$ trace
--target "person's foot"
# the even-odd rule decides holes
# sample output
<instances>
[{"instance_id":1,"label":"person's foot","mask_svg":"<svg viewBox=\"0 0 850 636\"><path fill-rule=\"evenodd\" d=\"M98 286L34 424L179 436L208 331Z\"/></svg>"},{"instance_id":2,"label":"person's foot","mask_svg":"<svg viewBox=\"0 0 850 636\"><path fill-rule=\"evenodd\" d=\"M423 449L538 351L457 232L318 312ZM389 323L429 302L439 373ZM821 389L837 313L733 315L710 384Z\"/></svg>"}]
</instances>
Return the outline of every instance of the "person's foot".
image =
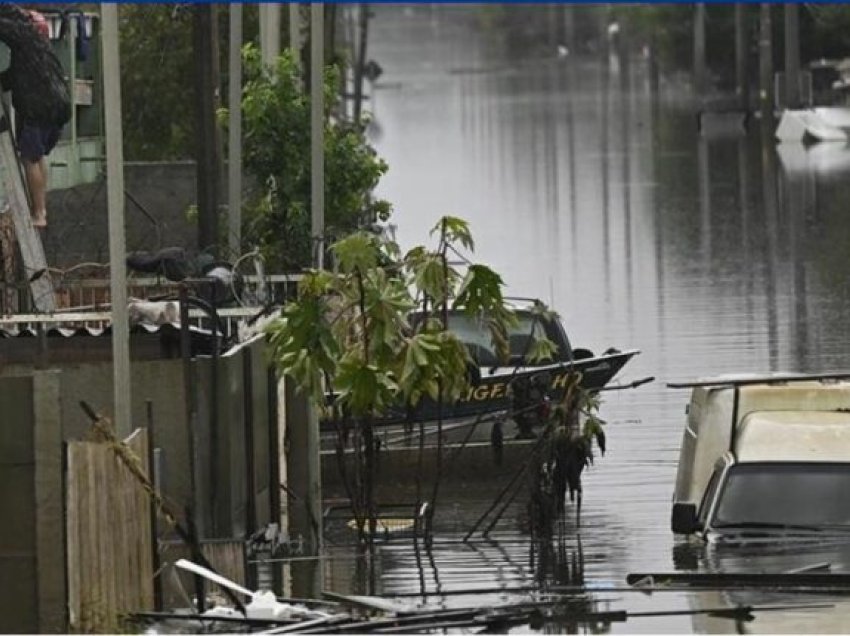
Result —
<instances>
[{"instance_id":1,"label":"person's foot","mask_svg":"<svg viewBox=\"0 0 850 636\"><path fill-rule=\"evenodd\" d=\"M47 227L47 216L45 211L40 213L35 213L32 218L32 222L34 227L39 228L43 228Z\"/></svg>"}]
</instances>

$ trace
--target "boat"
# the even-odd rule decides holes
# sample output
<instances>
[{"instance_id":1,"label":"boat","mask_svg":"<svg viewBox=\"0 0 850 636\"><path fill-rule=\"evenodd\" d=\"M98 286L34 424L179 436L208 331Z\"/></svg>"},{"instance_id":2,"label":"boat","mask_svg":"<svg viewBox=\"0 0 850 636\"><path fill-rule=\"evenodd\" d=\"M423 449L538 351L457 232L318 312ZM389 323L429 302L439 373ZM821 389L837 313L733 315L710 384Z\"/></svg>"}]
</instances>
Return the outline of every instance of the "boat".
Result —
<instances>
[{"instance_id":1,"label":"boat","mask_svg":"<svg viewBox=\"0 0 850 636\"><path fill-rule=\"evenodd\" d=\"M544 306L534 299L511 299L511 307L518 321L508 332L510 354L507 365L500 363L492 346L489 330L483 322L459 310L448 312L448 329L454 332L466 346L473 362L469 387L457 402L441 404L426 397L413 409L396 408L376 420L377 425L388 425L441 419L445 421L481 416L502 411L511 411L514 404L513 394L519 386L530 387L531 391L554 402L562 397L571 373L581 373L581 387L590 392L601 390L639 351L634 349L623 351L609 347L599 356L586 349L573 347L559 318L553 313L536 311L535 306ZM526 360L532 341L544 335L555 344L556 352L553 359L541 362ZM414 313L410 318L413 325L420 318ZM325 422L325 430L331 430L332 422Z\"/></svg>"}]
</instances>

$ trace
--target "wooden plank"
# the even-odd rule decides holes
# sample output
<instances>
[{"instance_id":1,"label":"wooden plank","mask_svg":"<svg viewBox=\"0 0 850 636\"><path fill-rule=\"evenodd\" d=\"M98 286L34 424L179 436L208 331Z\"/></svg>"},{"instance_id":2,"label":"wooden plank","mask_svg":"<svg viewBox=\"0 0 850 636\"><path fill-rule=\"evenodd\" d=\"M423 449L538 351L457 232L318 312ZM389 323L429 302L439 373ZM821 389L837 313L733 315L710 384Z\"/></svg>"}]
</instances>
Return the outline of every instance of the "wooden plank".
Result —
<instances>
[{"instance_id":1,"label":"wooden plank","mask_svg":"<svg viewBox=\"0 0 850 636\"><path fill-rule=\"evenodd\" d=\"M118 615L126 605L128 592L128 575L134 571L133 548L135 541L134 531L126 522L132 518L125 501L125 495L127 488L126 480L120 465L120 460L104 444L99 450L103 453L107 475L113 487L107 489L111 503L108 513L111 517L110 524L112 530L109 534L110 554L112 565L108 573L111 583L112 594L110 598L111 615ZM127 547L122 550L122 543Z\"/></svg>"},{"instance_id":2,"label":"wooden plank","mask_svg":"<svg viewBox=\"0 0 850 636\"><path fill-rule=\"evenodd\" d=\"M101 581L92 574L100 570L100 555L99 544L100 538L97 532L97 526L91 522L98 517L97 501L96 497L98 490L95 461L95 457L92 446L87 444L84 448L85 452L85 488L81 493L81 509L84 515L81 527L81 532L85 546L85 551L80 566L82 574L80 630L85 631L94 631L93 611L95 606L101 604Z\"/></svg>"},{"instance_id":3,"label":"wooden plank","mask_svg":"<svg viewBox=\"0 0 850 636\"><path fill-rule=\"evenodd\" d=\"M138 537L138 541L135 548L135 562L137 566L138 591L133 606L124 607L125 611L135 611L139 609L154 609L154 596L152 546L153 537L150 524L143 521L149 518L150 501L147 494L136 481L127 468L121 466L126 476L129 489L130 501L133 506L133 525ZM150 467L148 463L149 453L149 437L146 429L138 429L129 439L129 445L142 464L142 470L145 476L150 476Z\"/></svg>"},{"instance_id":4,"label":"wooden plank","mask_svg":"<svg viewBox=\"0 0 850 636\"><path fill-rule=\"evenodd\" d=\"M626 581L629 585L639 585L645 582L654 585L686 585L696 588L704 586L723 586L727 588L742 588L757 587L763 590L800 587L832 589L850 589L850 574L840 573L805 572L801 573L720 572L716 573L704 572L647 572L627 574Z\"/></svg>"},{"instance_id":5,"label":"wooden plank","mask_svg":"<svg viewBox=\"0 0 850 636\"><path fill-rule=\"evenodd\" d=\"M0 132L0 169L14 224L26 276L29 281L35 307L42 312L51 312L55 310L54 290L50 274L47 270L47 263L40 237L32 223L29 200L23 183L19 161L12 139L4 109L3 118L6 129Z\"/></svg>"},{"instance_id":6,"label":"wooden plank","mask_svg":"<svg viewBox=\"0 0 850 636\"><path fill-rule=\"evenodd\" d=\"M67 542L66 559L66 565L68 580L68 596L69 624L73 626L79 624L80 610L80 570L79 565L81 561L80 549L81 545L79 527L80 518L77 494L80 490L79 483L79 442L70 442L66 449L67 460L66 495L66 538Z\"/></svg>"},{"instance_id":7,"label":"wooden plank","mask_svg":"<svg viewBox=\"0 0 850 636\"><path fill-rule=\"evenodd\" d=\"M117 563L114 557L114 547L116 531L113 516L116 485L108 465L112 458L104 453L101 445L91 445L91 449L94 459L96 482L95 496L96 515L90 521L98 536L97 548L100 559L100 567L91 574L98 580L101 593L98 604L94 604L92 618L97 627L97 631L115 631L110 628L110 618L116 613L114 582L114 574ZM124 563L120 567L127 567Z\"/></svg>"},{"instance_id":8,"label":"wooden plank","mask_svg":"<svg viewBox=\"0 0 850 636\"><path fill-rule=\"evenodd\" d=\"M328 591L322 591L322 596L324 597L347 605L386 612L402 612L410 609L409 606L379 597L358 595L345 595Z\"/></svg>"},{"instance_id":9,"label":"wooden plank","mask_svg":"<svg viewBox=\"0 0 850 636\"><path fill-rule=\"evenodd\" d=\"M154 600L150 516L148 497L130 471L116 455L114 449L108 443L71 442L68 451L68 535L70 543L68 554L69 606L72 630L113 632L120 627L119 617L128 613L153 609ZM146 432L136 432L126 443L141 461L144 473L149 474Z\"/></svg>"},{"instance_id":10,"label":"wooden plank","mask_svg":"<svg viewBox=\"0 0 850 636\"><path fill-rule=\"evenodd\" d=\"M2 292L2 300L0 300L0 312L5 313L13 313L19 309L19 295L16 287L17 279L16 264L17 260L16 256L17 250L15 237L14 224L10 214L0 214L0 260L0 275L4 284Z\"/></svg>"}]
</instances>

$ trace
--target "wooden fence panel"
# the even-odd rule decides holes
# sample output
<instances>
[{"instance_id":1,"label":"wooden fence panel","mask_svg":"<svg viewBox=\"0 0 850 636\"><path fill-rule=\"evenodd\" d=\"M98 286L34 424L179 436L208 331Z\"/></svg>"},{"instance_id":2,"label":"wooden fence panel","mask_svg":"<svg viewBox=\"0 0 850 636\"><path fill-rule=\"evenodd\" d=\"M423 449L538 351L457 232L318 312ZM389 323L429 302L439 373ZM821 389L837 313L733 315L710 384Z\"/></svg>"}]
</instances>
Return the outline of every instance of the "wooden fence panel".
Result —
<instances>
[{"instance_id":1,"label":"wooden fence panel","mask_svg":"<svg viewBox=\"0 0 850 636\"><path fill-rule=\"evenodd\" d=\"M108 443L86 442L69 442L67 449L67 538L69 621L72 630L88 632L116 632L121 615L134 611L152 610L154 605L153 560L149 497ZM124 441L140 461L145 473L149 475L147 431L139 429Z\"/></svg>"}]
</instances>

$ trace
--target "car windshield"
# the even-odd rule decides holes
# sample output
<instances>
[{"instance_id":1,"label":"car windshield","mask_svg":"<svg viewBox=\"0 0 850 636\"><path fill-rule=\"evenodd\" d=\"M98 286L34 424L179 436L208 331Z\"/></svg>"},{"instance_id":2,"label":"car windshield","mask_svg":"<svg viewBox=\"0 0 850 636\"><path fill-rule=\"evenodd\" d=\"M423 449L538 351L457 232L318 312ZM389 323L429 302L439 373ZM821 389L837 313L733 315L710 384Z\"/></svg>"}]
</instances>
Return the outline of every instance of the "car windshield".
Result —
<instances>
[{"instance_id":1,"label":"car windshield","mask_svg":"<svg viewBox=\"0 0 850 636\"><path fill-rule=\"evenodd\" d=\"M776 463L754 463L731 466L722 487L712 523L712 527L827 527L850 526L850 464Z\"/></svg>"}]
</instances>

